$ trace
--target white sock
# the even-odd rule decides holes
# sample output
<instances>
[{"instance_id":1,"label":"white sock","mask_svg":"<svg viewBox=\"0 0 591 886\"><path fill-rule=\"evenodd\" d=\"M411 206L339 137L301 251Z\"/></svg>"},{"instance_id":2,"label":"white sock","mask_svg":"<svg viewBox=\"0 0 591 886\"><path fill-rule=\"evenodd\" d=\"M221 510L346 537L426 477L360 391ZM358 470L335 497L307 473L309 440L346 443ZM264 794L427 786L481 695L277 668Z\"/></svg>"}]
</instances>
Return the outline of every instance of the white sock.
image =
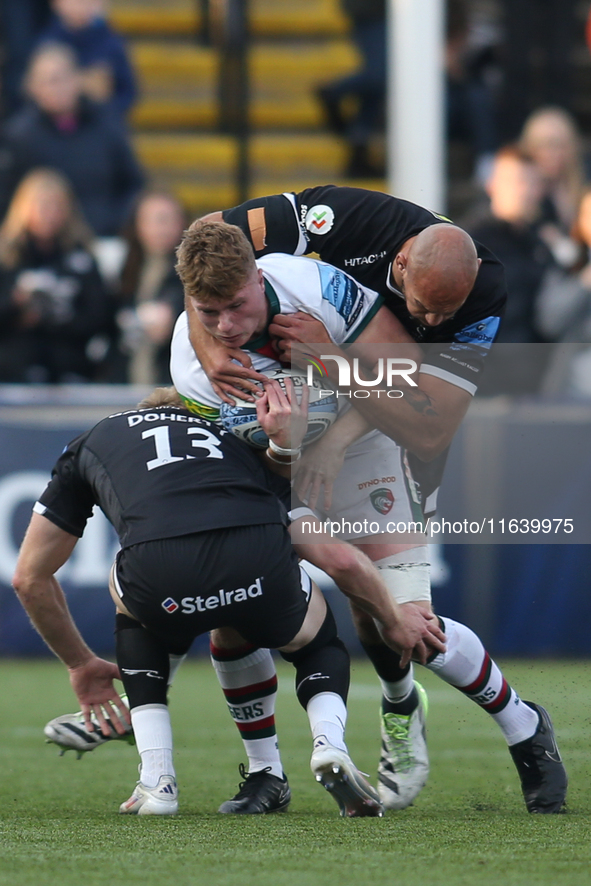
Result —
<instances>
[{"instance_id":1,"label":"white sock","mask_svg":"<svg viewBox=\"0 0 591 886\"><path fill-rule=\"evenodd\" d=\"M280 778L284 777L283 768L279 754L277 736L274 734L266 738L261 738L250 740L243 736L243 745L248 758L248 773L257 772L269 767L272 774Z\"/></svg>"},{"instance_id":2,"label":"white sock","mask_svg":"<svg viewBox=\"0 0 591 886\"><path fill-rule=\"evenodd\" d=\"M324 692L316 695L311 698L306 708L312 733L315 748L322 743L322 736L324 736L329 744L341 750L347 751L344 737L347 718L347 708L341 696L332 692Z\"/></svg>"},{"instance_id":3,"label":"white sock","mask_svg":"<svg viewBox=\"0 0 591 886\"><path fill-rule=\"evenodd\" d=\"M137 748L141 759L140 782L147 787L156 787L161 776L165 775L175 777L175 772L173 764L173 744L171 723L168 706L160 704L147 704L132 709L131 716Z\"/></svg>"},{"instance_id":4,"label":"white sock","mask_svg":"<svg viewBox=\"0 0 591 886\"><path fill-rule=\"evenodd\" d=\"M508 745L512 745L531 737L537 729L539 722L538 714L523 702L507 682L497 665L489 656L477 635L466 626L447 618L443 618L447 649L446 653L438 655L427 667L436 673L446 682L460 690L490 714L502 731Z\"/></svg>"}]
</instances>

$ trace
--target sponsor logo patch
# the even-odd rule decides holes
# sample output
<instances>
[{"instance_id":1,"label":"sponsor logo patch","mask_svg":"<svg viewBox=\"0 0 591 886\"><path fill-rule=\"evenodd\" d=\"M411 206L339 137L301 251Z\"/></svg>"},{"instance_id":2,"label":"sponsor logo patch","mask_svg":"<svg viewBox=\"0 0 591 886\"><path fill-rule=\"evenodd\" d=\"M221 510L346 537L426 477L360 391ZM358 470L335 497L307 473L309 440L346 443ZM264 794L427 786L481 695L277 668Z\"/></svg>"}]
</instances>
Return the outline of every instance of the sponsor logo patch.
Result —
<instances>
[{"instance_id":1,"label":"sponsor logo patch","mask_svg":"<svg viewBox=\"0 0 591 886\"><path fill-rule=\"evenodd\" d=\"M318 266L322 290L322 297L331 304L344 319L347 330L353 325L364 305L364 294L352 278L335 268L319 264Z\"/></svg>"},{"instance_id":2,"label":"sponsor logo patch","mask_svg":"<svg viewBox=\"0 0 591 886\"><path fill-rule=\"evenodd\" d=\"M147 677L161 680L165 680L163 676L158 674L157 670L151 669L133 669L121 668L122 672L129 676L135 676L145 674Z\"/></svg>"},{"instance_id":3,"label":"sponsor logo patch","mask_svg":"<svg viewBox=\"0 0 591 886\"><path fill-rule=\"evenodd\" d=\"M472 344L476 344L484 348L489 349L495 338L500 324L500 318L496 316L491 316L478 322L465 327L455 335L456 342L467 342Z\"/></svg>"},{"instance_id":4,"label":"sponsor logo patch","mask_svg":"<svg viewBox=\"0 0 591 886\"><path fill-rule=\"evenodd\" d=\"M220 589L217 593L206 598L201 596L195 597L186 597L181 600L182 614L193 614L195 611L202 612L230 605L234 603L245 602L252 598L256 598L264 594L262 584L263 576L256 579L253 583L246 588L244 587L227 591Z\"/></svg>"},{"instance_id":5,"label":"sponsor logo patch","mask_svg":"<svg viewBox=\"0 0 591 886\"><path fill-rule=\"evenodd\" d=\"M175 611L179 609L179 604L175 600L169 597L161 603L162 608L170 614L174 613Z\"/></svg>"},{"instance_id":6,"label":"sponsor logo patch","mask_svg":"<svg viewBox=\"0 0 591 886\"><path fill-rule=\"evenodd\" d=\"M334 212L328 205L319 204L310 208L306 214L305 219L305 228L312 233L322 235L328 233L334 225Z\"/></svg>"},{"instance_id":7,"label":"sponsor logo patch","mask_svg":"<svg viewBox=\"0 0 591 886\"><path fill-rule=\"evenodd\" d=\"M370 492L370 496L371 504L378 513L385 515L389 513L393 506L395 500L393 494L389 488L383 487Z\"/></svg>"}]
</instances>

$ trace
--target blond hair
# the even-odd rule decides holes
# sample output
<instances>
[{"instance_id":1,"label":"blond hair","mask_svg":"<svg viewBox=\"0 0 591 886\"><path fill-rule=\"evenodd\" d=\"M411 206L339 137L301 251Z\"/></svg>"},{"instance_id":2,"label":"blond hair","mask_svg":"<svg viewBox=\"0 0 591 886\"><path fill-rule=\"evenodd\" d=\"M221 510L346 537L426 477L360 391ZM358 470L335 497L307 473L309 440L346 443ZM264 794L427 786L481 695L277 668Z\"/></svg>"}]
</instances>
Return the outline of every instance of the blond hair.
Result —
<instances>
[{"instance_id":1,"label":"blond hair","mask_svg":"<svg viewBox=\"0 0 591 886\"><path fill-rule=\"evenodd\" d=\"M70 206L68 216L57 236L57 243L65 251L80 245L89 246L93 236L90 229L83 219L75 199L73 191L67 179L59 172L50 168L39 167L31 171L22 179L13 196L4 220L0 228L0 263L10 269L17 266L27 241L27 228L31 203L38 191L49 188L60 192Z\"/></svg>"},{"instance_id":2,"label":"blond hair","mask_svg":"<svg viewBox=\"0 0 591 886\"><path fill-rule=\"evenodd\" d=\"M180 407L185 407L183 402L174 385L166 387L157 387L152 392L139 402L137 408Z\"/></svg>"},{"instance_id":3,"label":"blond hair","mask_svg":"<svg viewBox=\"0 0 591 886\"><path fill-rule=\"evenodd\" d=\"M247 282L249 277L256 268L253 250L244 233L236 226L217 221L209 221L197 219L186 231L178 248L176 269L183 284L186 295L195 297L204 302L215 301L229 302Z\"/></svg>"},{"instance_id":4,"label":"blond hair","mask_svg":"<svg viewBox=\"0 0 591 886\"><path fill-rule=\"evenodd\" d=\"M572 114L560 106L544 106L531 113L524 124L519 142L519 147L536 160L536 151L540 141L540 129L546 122L551 121L558 123L562 127L570 154L562 175L562 180L570 206L565 213L571 217L562 219L567 228L573 220L585 182L585 175L581 134L576 121ZM564 215L566 210L558 208L559 214Z\"/></svg>"}]
</instances>

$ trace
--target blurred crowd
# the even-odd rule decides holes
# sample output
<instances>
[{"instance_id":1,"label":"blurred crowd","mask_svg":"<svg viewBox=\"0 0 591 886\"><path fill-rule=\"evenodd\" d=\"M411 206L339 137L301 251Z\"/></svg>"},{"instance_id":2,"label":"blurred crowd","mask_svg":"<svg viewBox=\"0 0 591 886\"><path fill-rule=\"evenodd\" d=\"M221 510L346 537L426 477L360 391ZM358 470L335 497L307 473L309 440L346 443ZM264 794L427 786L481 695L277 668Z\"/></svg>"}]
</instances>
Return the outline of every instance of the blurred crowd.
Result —
<instances>
[{"instance_id":1,"label":"blurred crowd","mask_svg":"<svg viewBox=\"0 0 591 886\"><path fill-rule=\"evenodd\" d=\"M131 145L126 118L137 96L135 77L123 39L109 27L105 0L0 0L3 42L2 87L2 126L0 132L0 383L64 383L97 382L152 384L168 381L168 348L174 322L183 307L183 290L174 270L174 252L186 223L184 209L171 194L150 188Z\"/></svg>"},{"instance_id":2,"label":"blurred crowd","mask_svg":"<svg viewBox=\"0 0 591 886\"><path fill-rule=\"evenodd\" d=\"M130 142L126 117L138 95L135 78L123 39L109 26L105 0L0 0L3 41L0 146L0 383L129 382L147 384L168 382L168 348L174 322L183 305L183 290L174 270L174 249L187 222L183 208L172 194L150 187ZM520 59L506 58L526 20L530 0L507 2L502 44L497 23L476 20L470 13L484 4L448 0L446 59L448 139L467 141L472 152L476 199L461 223L475 238L492 249L505 265L510 302L499 340L509 343L565 343L569 348L542 348L517 379L504 358L507 392L559 391L591 397L591 167L577 119L568 107L568 51L546 53L547 82L530 89L522 45ZM370 146L383 114L386 61L384 0L342 0L363 64L348 78L318 86L316 96L325 113L327 125L348 142L350 153L344 174L352 178L381 173ZM554 41L565 47L572 22L571 0L536 0L548 28L557 14ZM529 43L550 38L546 30L528 33Z\"/></svg>"}]
</instances>

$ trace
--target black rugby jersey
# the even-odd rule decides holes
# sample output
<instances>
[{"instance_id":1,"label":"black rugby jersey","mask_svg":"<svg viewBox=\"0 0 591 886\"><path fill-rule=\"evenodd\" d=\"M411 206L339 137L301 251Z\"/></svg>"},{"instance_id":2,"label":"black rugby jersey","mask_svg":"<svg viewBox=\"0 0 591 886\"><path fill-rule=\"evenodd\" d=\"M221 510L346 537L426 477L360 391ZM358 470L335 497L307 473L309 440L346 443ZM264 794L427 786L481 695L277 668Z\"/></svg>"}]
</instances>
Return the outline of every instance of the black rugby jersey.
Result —
<instances>
[{"instance_id":1,"label":"black rugby jersey","mask_svg":"<svg viewBox=\"0 0 591 886\"><path fill-rule=\"evenodd\" d=\"M193 415L184 409L159 407L133 410L107 417L68 445L54 467L51 480L34 508L68 533L80 537L96 504L114 526L123 548L142 542L185 535L219 528L272 523L286 523L290 499L289 482L268 471L252 449L219 426Z\"/></svg>"},{"instance_id":2,"label":"black rugby jersey","mask_svg":"<svg viewBox=\"0 0 591 886\"><path fill-rule=\"evenodd\" d=\"M415 204L376 191L328 185L305 189L300 192L257 198L223 212L223 219L242 228L250 239L257 257L274 252L283 252L299 255L316 252L322 260L346 271L364 285L380 293L388 307L417 342L427 344L421 370L475 393L486 353L497 334L506 301L506 288L503 266L486 247L476 242L477 252L482 261L473 290L454 317L435 327L422 326L408 311L403 296L394 288L390 273L391 264L403 243L430 225L450 221Z\"/></svg>"}]
</instances>

